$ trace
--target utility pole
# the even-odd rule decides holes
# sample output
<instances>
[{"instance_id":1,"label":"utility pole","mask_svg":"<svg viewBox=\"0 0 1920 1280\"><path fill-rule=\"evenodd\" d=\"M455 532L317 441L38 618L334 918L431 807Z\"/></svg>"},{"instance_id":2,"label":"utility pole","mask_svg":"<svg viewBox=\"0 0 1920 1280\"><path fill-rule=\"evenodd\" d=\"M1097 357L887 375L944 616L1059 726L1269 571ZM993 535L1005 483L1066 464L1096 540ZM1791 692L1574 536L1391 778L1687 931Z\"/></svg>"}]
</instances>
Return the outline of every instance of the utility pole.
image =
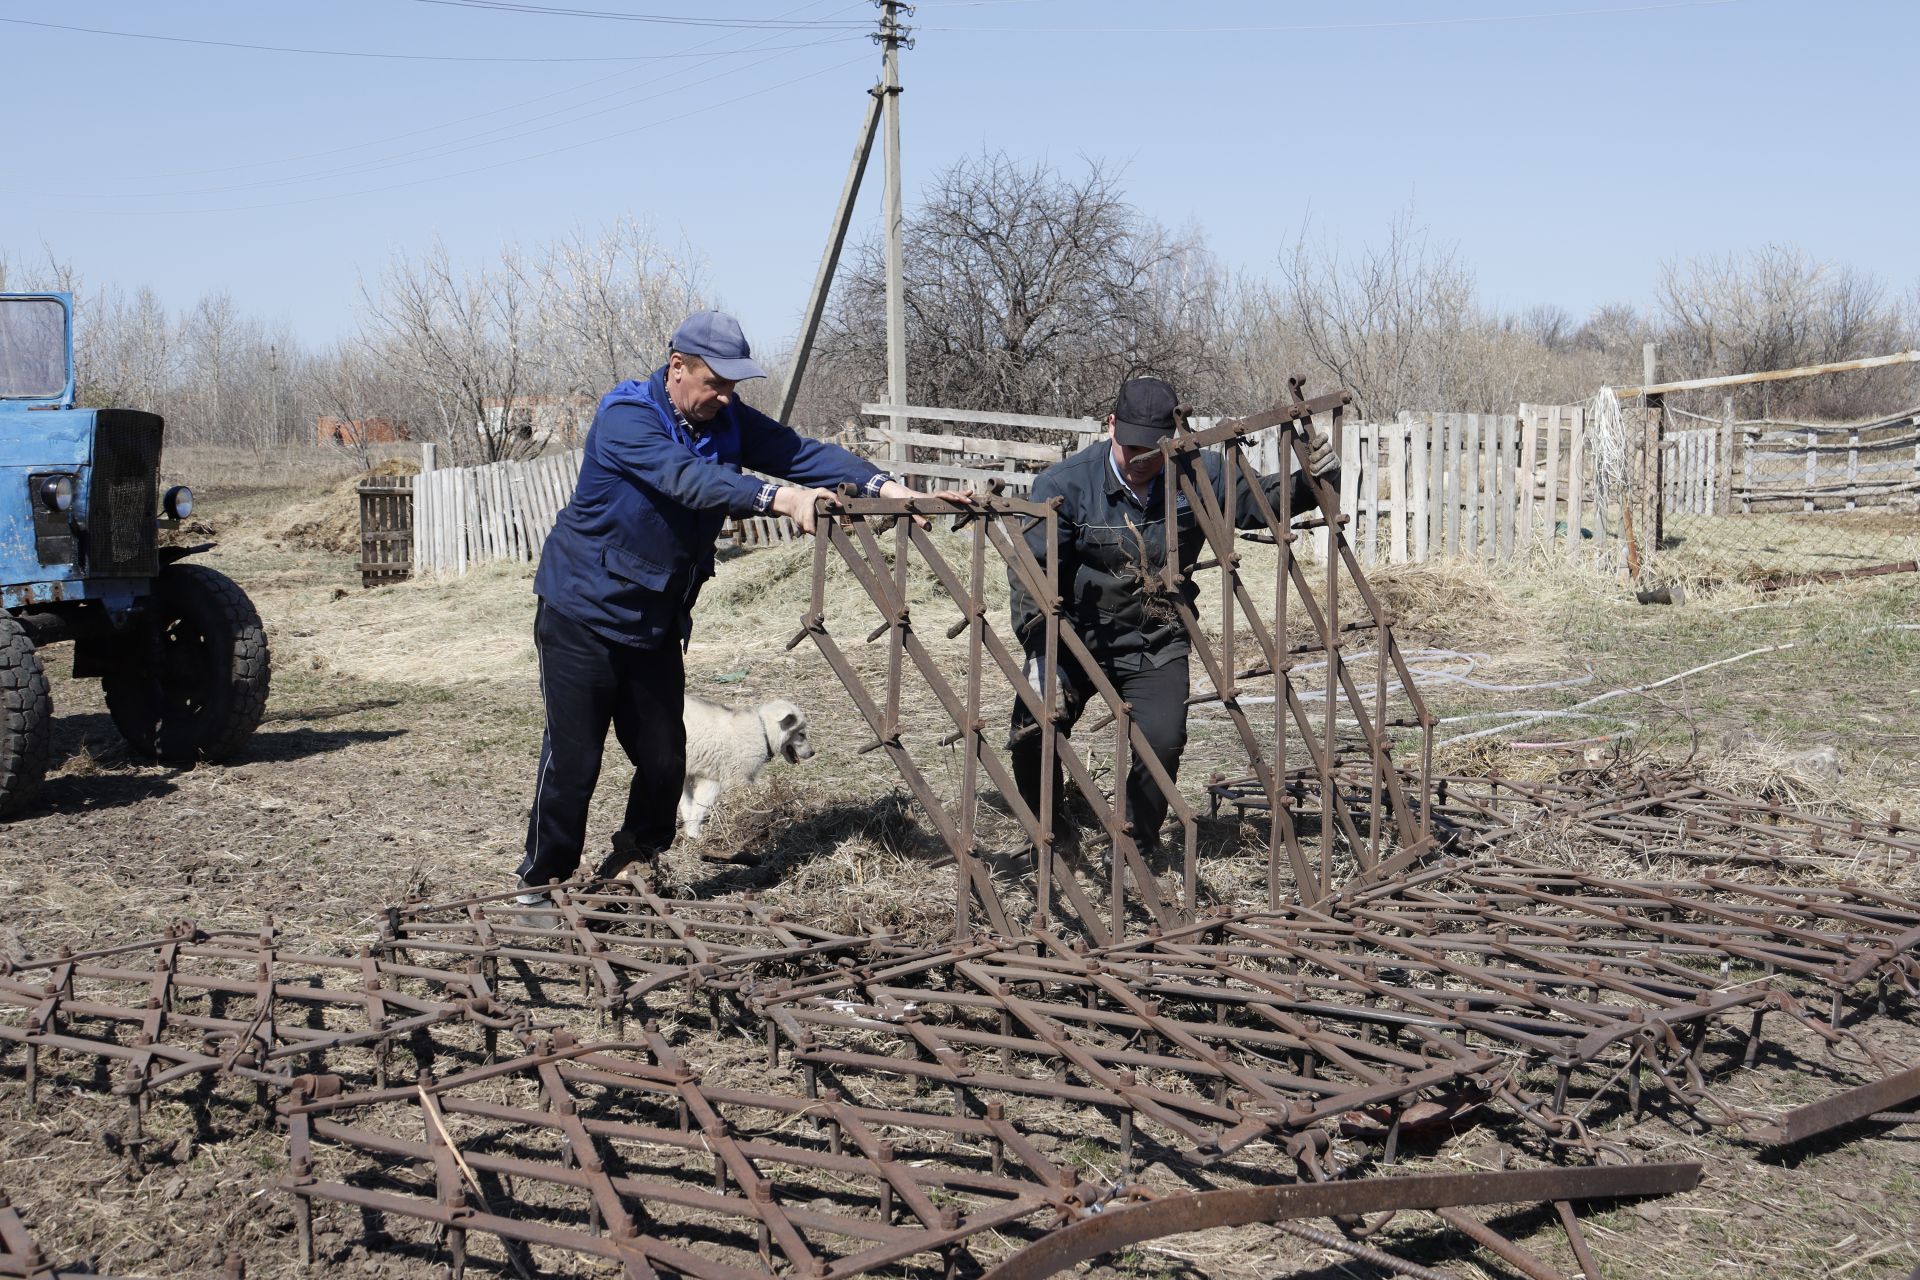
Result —
<instances>
[{"instance_id":1,"label":"utility pole","mask_svg":"<svg viewBox=\"0 0 1920 1280\"><path fill-rule=\"evenodd\" d=\"M277 344L270 344L270 359L269 363L270 381L270 411L269 444L281 444L279 437L280 425Z\"/></svg>"},{"instance_id":2,"label":"utility pole","mask_svg":"<svg viewBox=\"0 0 1920 1280\"><path fill-rule=\"evenodd\" d=\"M871 37L883 46L883 78L869 92L869 102L822 259L816 274L778 418L784 422L791 418L809 361L876 135L884 121L886 127L885 244L888 402L897 405L906 404L906 376L900 156L898 49L913 43L898 21L902 11L910 15L913 7L898 0L873 0L881 9L880 29ZM890 456L898 460L907 459L906 445L896 439ZM890 420L896 434L905 432L907 420L896 416Z\"/></svg>"},{"instance_id":3,"label":"utility pole","mask_svg":"<svg viewBox=\"0 0 1920 1280\"><path fill-rule=\"evenodd\" d=\"M878 0L882 12L880 31L876 37L883 47L883 94L886 173L884 203L888 391L890 405L908 405L904 295L903 227L901 164L899 49L904 42L911 48L908 32L898 24L903 10L910 15L913 7L898 0ZM905 438L909 420L897 415L890 420L894 436L891 455L895 461L906 461L909 453Z\"/></svg>"}]
</instances>

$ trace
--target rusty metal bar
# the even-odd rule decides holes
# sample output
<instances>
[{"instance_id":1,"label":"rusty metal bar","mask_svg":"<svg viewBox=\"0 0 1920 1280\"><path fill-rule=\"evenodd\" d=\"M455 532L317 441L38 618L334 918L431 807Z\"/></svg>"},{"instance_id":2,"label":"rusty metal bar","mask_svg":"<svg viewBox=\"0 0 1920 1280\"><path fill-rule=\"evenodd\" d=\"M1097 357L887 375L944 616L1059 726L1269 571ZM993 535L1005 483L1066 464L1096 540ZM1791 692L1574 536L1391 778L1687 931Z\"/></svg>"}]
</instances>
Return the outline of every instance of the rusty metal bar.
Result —
<instances>
[{"instance_id":1,"label":"rusty metal bar","mask_svg":"<svg viewBox=\"0 0 1920 1280\"><path fill-rule=\"evenodd\" d=\"M1085 1218L1055 1232L988 1272L984 1280L1042 1280L1077 1264L1143 1241L1209 1228L1322 1217L1346 1217L1375 1212L1505 1203L1547 1202L1665 1195L1693 1188L1702 1170L1697 1162L1424 1175L1201 1192L1161 1198Z\"/></svg>"}]
</instances>

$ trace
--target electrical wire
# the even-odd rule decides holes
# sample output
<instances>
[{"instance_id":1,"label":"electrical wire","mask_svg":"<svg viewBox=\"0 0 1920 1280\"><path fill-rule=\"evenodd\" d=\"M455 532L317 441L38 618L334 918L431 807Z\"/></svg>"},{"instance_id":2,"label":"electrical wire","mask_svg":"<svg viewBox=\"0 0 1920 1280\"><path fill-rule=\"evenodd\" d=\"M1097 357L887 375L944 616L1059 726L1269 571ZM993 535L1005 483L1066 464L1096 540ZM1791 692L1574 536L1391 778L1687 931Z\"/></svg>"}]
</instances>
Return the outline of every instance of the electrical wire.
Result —
<instances>
[{"instance_id":1,"label":"electrical wire","mask_svg":"<svg viewBox=\"0 0 1920 1280\"><path fill-rule=\"evenodd\" d=\"M129 190L124 187L110 192L48 194L60 198L162 199L280 188L377 173L426 160L450 157L484 147L545 133L685 92L682 84L665 85L658 78L645 87L655 90L636 98L630 96L636 89L627 89L494 128L386 156L298 174L228 184L172 190ZM827 43L845 43L844 37L770 51L766 56L737 66L736 71L751 70L798 51ZM662 79L678 79L699 71L705 64L693 64L670 73ZM620 98L597 110L582 112L584 106ZM534 125L534 121L563 117L550 124Z\"/></svg>"},{"instance_id":2,"label":"electrical wire","mask_svg":"<svg viewBox=\"0 0 1920 1280\"><path fill-rule=\"evenodd\" d=\"M754 89L725 100L657 118L629 128L540 152L530 153L464 169L371 188L336 191L291 200L186 209L166 209L115 207L95 211L106 216L198 215L290 207L389 192L494 170L511 165L563 154L643 132L729 106L869 61L866 56L849 60Z\"/></svg>"},{"instance_id":3,"label":"electrical wire","mask_svg":"<svg viewBox=\"0 0 1920 1280\"><path fill-rule=\"evenodd\" d=\"M525 56L417 54L272 45L99 28L10 17L0 17L0 23L116 38L304 56L402 61L457 63L641 63L695 56L685 53L634 55Z\"/></svg>"},{"instance_id":4,"label":"electrical wire","mask_svg":"<svg viewBox=\"0 0 1920 1280\"><path fill-rule=\"evenodd\" d=\"M1042 26L998 27L970 26L937 26L915 23L916 32L999 34L1213 34L1302 33L1402 29L1497 24L1727 6L1743 0L1670 0L1664 3L1574 9L1525 14L1483 15L1361 22L1244 26L1186 27L1158 26L1102 27L1087 25L1047 27ZM425 0L442 3L477 3L481 0Z\"/></svg>"},{"instance_id":5,"label":"electrical wire","mask_svg":"<svg viewBox=\"0 0 1920 1280\"><path fill-rule=\"evenodd\" d=\"M416 129L333 148L203 169L130 176L128 182L170 183L189 178L228 173L333 156L399 142L569 96L630 74L632 69L623 69L560 90ZM713 36L671 56L675 58L700 58L689 70L708 66L717 58L752 52L767 46L762 41L730 49L712 50L724 36ZM109 192L75 193L47 192L51 197L67 199L122 198L126 193L124 185ZM583 107L620 97L632 90L625 89L583 100L575 105ZM810 0L777 16L783 19L826 1ZM514 126L508 125L447 140L452 143L482 136ZM781 48L802 49L846 39L838 37ZM833 11L837 13L864 6L866 0L856 0ZM537 114L518 123L548 118Z\"/></svg>"},{"instance_id":6,"label":"electrical wire","mask_svg":"<svg viewBox=\"0 0 1920 1280\"><path fill-rule=\"evenodd\" d=\"M870 22L839 22L823 19L795 20L701 17L661 14L639 14L526 3L522 0L414 0L419 3L496 12L620 21L646 24L714 28L762 30L817 30L835 28L859 31L863 34L873 29Z\"/></svg>"}]
</instances>

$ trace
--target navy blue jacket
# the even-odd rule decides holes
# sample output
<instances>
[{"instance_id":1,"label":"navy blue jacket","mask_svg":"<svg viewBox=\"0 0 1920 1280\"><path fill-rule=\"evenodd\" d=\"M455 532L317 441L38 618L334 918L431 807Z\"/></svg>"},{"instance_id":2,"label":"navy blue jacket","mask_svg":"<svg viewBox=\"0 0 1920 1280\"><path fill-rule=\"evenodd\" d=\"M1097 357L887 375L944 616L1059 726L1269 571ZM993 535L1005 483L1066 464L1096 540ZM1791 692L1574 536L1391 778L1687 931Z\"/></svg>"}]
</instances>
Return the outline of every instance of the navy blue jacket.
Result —
<instances>
[{"instance_id":1,"label":"navy blue jacket","mask_svg":"<svg viewBox=\"0 0 1920 1280\"><path fill-rule=\"evenodd\" d=\"M692 607L701 585L714 573L714 542L727 516L752 514L764 482L742 475L742 466L808 486L866 485L879 473L873 465L840 447L806 437L738 401L727 406L701 433L691 434L680 427L667 397L664 365L645 381L623 381L604 397L585 440L583 461L574 491L545 542L533 589L546 604L615 643L649 649L685 641L690 633Z\"/></svg>"}]
</instances>

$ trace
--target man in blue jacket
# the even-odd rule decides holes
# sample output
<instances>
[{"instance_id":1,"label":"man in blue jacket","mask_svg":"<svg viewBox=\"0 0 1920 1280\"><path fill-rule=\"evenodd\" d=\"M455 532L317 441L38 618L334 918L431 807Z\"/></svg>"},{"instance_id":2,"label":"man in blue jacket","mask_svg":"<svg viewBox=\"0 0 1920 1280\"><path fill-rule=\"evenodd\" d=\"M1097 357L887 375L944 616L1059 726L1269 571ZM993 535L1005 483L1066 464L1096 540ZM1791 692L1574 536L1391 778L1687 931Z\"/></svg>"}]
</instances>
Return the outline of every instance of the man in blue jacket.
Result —
<instances>
[{"instance_id":1,"label":"man in blue jacket","mask_svg":"<svg viewBox=\"0 0 1920 1280\"><path fill-rule=\"evenodd\" d=\"M818 502L843 482L858 485L871 497L920 497L846 449L806 437L735 399L737 382L764 376L736 319L706 310L688 317L673 336L668 362L646 379L624 381L606 395L588 432L574 493L545 542L534 585L538 599L534 634L546 717L534 799L519 876L526 904L544 899L539 887L572 877L581 861L589 807L610 725L635 770L621 828L597 874L613 875L635 860L651 859L673 841L685 767L683 651L691 633L691 613L701 586L714 572L714 540L728 515L782 514L811 534ZM742 467L793 481L793 486L742 475Z\"/></svg>"}]
</instances>

